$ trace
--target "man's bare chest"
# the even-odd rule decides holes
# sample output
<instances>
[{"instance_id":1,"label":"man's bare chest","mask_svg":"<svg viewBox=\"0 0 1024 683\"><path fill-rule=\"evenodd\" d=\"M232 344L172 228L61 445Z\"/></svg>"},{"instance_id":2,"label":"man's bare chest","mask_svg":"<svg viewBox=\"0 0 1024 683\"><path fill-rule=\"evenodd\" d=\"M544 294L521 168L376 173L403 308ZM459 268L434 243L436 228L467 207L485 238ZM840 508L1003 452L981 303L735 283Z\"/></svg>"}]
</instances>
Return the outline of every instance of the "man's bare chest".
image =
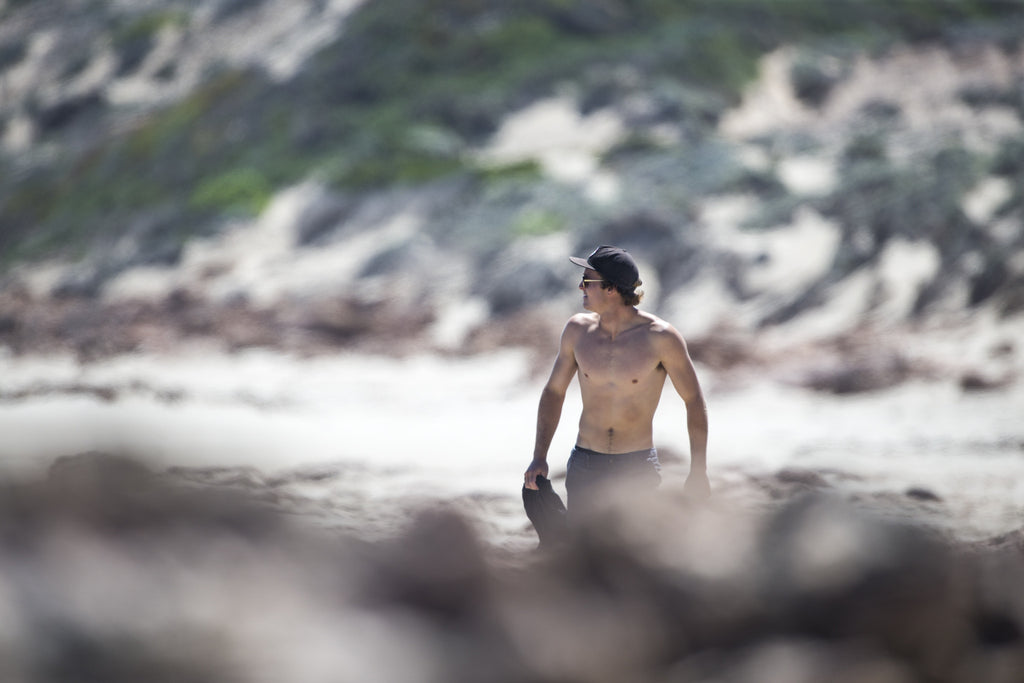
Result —
<instances>
[{"instance_id":1,"label":"man's bare chest","mask_svg":"<svg viewBox=\"0 0 1024 683\"><path fill-rule=\"evenodd\" d=\"M637 334L630 337L613 340L600 335L586 336L577 346L575 350L581 381L595 383L602 385L635 385L645 381L660 369L660 362L651 344L645 335Z\"/></svg>"}]
</instances>

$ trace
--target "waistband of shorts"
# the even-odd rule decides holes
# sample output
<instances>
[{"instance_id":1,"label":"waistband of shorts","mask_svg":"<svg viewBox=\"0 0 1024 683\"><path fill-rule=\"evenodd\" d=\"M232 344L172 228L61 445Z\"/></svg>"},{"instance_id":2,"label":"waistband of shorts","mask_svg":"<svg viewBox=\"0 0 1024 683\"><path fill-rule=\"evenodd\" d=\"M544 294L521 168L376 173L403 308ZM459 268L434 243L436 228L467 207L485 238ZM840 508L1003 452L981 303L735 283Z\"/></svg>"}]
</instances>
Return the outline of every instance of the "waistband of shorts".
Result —
<instances>
[{"instance_id":1,"label":"waistband of shorts","mask_svg":"<svg viewBox=\"0 0 1024 683\"><path fill-rule=\"evenodd\" d=\"M649 458L653 456L657 457L657 452L656 448L645 449L631 452L610 454L596 451L576 445L572 450L572 454L578 454L590 456L598 456L608 458L622 458L627 459L639 457Z\"/></svg>"}]
</instances>

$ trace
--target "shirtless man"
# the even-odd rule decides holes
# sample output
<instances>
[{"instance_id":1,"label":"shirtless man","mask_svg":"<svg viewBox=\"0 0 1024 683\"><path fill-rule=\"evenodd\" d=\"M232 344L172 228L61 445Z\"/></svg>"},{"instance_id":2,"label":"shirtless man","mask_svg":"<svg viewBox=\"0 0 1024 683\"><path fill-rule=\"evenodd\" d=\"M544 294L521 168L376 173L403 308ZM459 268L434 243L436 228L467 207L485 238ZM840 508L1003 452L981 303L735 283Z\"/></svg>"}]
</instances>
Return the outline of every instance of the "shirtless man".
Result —
<instances>
[{"instance_id":1,"label":"shirtless man","mask_svg":"<svg viewBox=\"0 0 1024 683\"><path fill-rule=\"evenodd\" d=\"M683 336L668 322L636 308L641 296L635 289L641 284L636 264L627 252L617 247L600 246L587 258L570 257L573 262L585 269L579 286L583 294L583 307L590 312L573 315L564 328L557 357L539 403L534 457L525 473L525 488L538 489L536 477L548 475L547 454L562 412L566 391L574 375L578 373L583 405L576 444L569 459L566 482L569 516L592 505L601 494L598 486L628 480L655 488L660 482L660 468L653 442L653 419L667 376L686 406L691 465L684 490L700 498L711 494L706 472L707 416L703 395Z\"/></svg>"}]
</instances>

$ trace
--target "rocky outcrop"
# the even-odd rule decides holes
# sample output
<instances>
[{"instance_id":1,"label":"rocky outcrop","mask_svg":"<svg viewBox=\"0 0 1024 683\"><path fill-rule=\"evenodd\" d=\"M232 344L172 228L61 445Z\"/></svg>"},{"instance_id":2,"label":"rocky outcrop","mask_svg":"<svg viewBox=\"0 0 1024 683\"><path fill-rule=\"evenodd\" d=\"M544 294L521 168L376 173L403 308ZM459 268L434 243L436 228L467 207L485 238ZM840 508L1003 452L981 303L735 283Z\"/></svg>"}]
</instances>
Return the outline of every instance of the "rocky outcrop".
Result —
<instances>
[{"instance_id":1,"label":"rocky outcrop","mask_svg":"<svg viewBox=\"0 0 1024 683\"><path fill-rule=\"evenodd\" d=\"M68 680L286 680L479 681L732 681L738 683L884 680L1012 683L1024 664L1024 605L1020 600L1021 549L1017 533L965 547L928 530L865 515L825 496L796 497L757 515L666 498L649 506L609 507L559 550L544 555L499 553L476 531L474 520L441 506L421 510L374 540L307 526L300 515L280 516L271 501L248 494L269 484L251 477L227 487L230 478L158 474L130 459L94 454L58 461L45 480L4 483L0 504L0 560L8 569L0 580L0 605L7 616L0 642L4 675L31 683ZM369 516L374 511L352 507L348 514Z\"/></svg>"}]
</instances>

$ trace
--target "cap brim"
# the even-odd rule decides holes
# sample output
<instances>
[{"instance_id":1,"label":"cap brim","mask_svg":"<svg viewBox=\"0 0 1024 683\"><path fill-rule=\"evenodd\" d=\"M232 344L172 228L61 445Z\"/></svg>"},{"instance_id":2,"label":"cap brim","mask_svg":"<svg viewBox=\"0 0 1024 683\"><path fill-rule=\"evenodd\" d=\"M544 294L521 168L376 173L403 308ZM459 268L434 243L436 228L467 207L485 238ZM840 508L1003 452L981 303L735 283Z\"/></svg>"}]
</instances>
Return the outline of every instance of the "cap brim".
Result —
<instances>
[{"instance_id":1,"label":"cap brim","mask_svg":"<svg viewBox=\"0 0 1024 683\"><path fill-rule=\"evenodd\" d=\"M590 264L586 258L578 257L569 257L570 261L579 266L585 268L593 268Z\"/></svg>"}]
</instances>

